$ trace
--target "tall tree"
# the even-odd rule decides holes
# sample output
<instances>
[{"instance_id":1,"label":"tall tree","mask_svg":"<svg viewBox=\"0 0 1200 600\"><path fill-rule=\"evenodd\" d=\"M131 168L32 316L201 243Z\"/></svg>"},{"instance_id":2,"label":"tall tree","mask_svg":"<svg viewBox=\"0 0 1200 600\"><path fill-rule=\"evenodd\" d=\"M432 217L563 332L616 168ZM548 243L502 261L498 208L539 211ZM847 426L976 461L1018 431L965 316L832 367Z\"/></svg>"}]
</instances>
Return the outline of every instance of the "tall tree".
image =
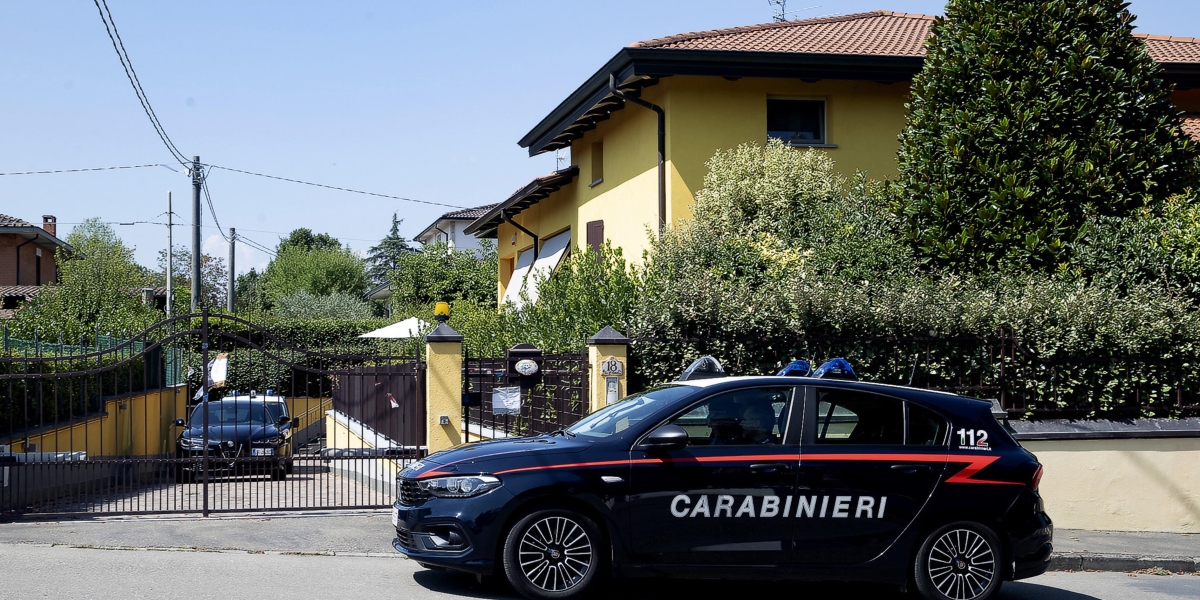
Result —
<instances>
[{"instance_id":1,"label":"tall tree","mask_svg":"<svg viewBox=\"0 0 1200 600\"><path fill-rule=\"evenodd\" d=\"M286 247L290 246L300 248L306 251L319 250L337 250L342 248L341 242L328 234L322 233L314 234L309 228L299 228L292 231L287 238L282 238L276 249L281 250Z\"/></svg>"},{"instance_id":2,"label":"tall tree","mask_svg":"<svg viewBox=\"0 0 1200 600\"><path fill-rule=\"evenodd\" d=\"M386 282L390 273L398 268L403 256L414 251L408 244L407 240L399 234L399 226L403 220L398 218L394 212L390 232L375 246L369 249L367 259L368 275L374 285Z\"/></svg>"},{"instance_id":3,"label":"tall tree","mask_svg":"<svg viewBox=\"0 0 1200 600\"><path fill-rule=\"evenodd\" d=\"M201 262L201 292L204 304L215 310L224 308L226 304L228 270L224 258L202 253ZM176 245L172 254L173 263L172 267L175 301L174 306L176 315L186 313L190 308L191 272L191 250L188 246ZM158 252L157 262L158 270L153 276L154 286L165 286L167 253L164 248Z\"/></svg>"},{"instance_id":4,"label":"tall tree","mask_svg":"<svg viewBox=\"0 0 1200 600\"><path fill-rule=\"evenodd\" d=\"M452 250L443 242L426 245L420 251L401 254L398 266L390 273L390 280L393 286L391 301L393 307L404 310L414 307L427 307L436 302L460 299L471 300L485 306L494 307L496 302L497 251L494 242L482 239L480 250Z\"/></svg>"},{"instance_id":5,"label":"tall tree","mask_svg":"<svg viewBox=\"0 0 1200 600\"><path fill-rule=\"evenodd\" d=\"M1197 148L1182 134L1178 112L1169 99L1171 87L1163 82L1159 65L1148 56L1144 44L1133 36L1133 17L1122 0L950 0L944 17L934 22L923 69L913 81L908 124L900 136L898 212L903 216L907 236L923 256L947 266L984 270L1001 263L1053 270L1067 259L1067 250L1090 216L1121 216L1147 205L1154 206L1195 182Z\"/></svg>"},{"instance_id":6,"label":"tall tree","mask_svg":"<svg viewBox=\"0 0 1200 600\"><path fill-rule=\"evenodd\" d=\"M280 298L299 291L306 291L319 297L338 292L360 295L364 293L368 285L364 261L348 249L340 248L340 242L337 247L316 247L307 251L303 245L281 244L277 254L263 273L263 288L271 302L277 305Z\"/></svg>"}]
</instances>

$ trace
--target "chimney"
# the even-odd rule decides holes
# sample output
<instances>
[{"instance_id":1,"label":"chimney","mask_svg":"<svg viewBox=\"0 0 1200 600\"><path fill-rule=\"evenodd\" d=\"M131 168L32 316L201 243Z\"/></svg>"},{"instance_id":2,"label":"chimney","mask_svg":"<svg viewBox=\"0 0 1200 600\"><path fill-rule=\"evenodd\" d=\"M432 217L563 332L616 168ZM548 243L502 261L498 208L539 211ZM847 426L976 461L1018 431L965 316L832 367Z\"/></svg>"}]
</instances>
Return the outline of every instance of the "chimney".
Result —
<instances>
[{"instance_id":1,"label":"chimney","mask_svg":"<svg viewBox=\"0 0 1200 600\"><path fill-rule=\"evenodd\" d=\"M43 229L52 236L56 236L56 217L52 215L43 215Z\"/></svg>"}]
</instances>

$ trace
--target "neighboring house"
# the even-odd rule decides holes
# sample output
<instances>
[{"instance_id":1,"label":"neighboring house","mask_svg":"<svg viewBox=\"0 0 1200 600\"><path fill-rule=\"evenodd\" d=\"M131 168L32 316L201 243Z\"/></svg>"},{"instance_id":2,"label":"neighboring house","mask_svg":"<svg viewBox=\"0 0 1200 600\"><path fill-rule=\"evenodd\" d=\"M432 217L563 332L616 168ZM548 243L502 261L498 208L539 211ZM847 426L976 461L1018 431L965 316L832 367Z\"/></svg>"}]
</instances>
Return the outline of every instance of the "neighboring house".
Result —
<instances>
[{"instance_id":1,"label":"neighboring house","mask_svg":"<svg viewBox=\"0 0 1200 600\"><path fill-rule=\"evenodd\" d=\"M57 282L58 274L56 251L61 247L71 251L70 245L56 237L56 218L51 215L43 215L43 225L38 227L16 217L0 214L0 312L0 317L7 318L21 301L37 293L39 286Z\"/></svg>"},{"instance_id":2,"label":"neighboring house","mask_svg":"<svg viewBox=\"0 0 1200 600\"><path fill-rule=\"evenodd\" d=\"M498 239L500 297L511 299L529 274L556 267L566 249L600 245L606 240L636 262L661 223L675 223L690 216L695 193L702 187L706 161L718 150L779 138L795 147L823 149L846 175L861 170L874 179L894 175L911 79L921 68L932 17L883 11L776 23L684 34L636 43L622 49L518 142L532 155L569 148L573 166L533 180L468 226L465 233ZM1163 66L1165 79L1177 86L1172 98L1180 109L1200 114L1200 40L1141 35L1151 56ZM1200 138L1200 116L1188 114L1184 131ZM659 173L659 152L665 153L663 173ZM654 108L632 104L649 102Z\"/></svg>"},{"instance_id":3,"label":"neighboring house","mask_svg":"<svg viewBox=\"0 0 1200 600\"><path fill-rule=\"evenodd\" d=\"M446 243L450 249L465 250L476 250L480 249L479 238L464 232L467 226L493 208L495 203L483 206L448 212L442 215L421 232L415 236L414 240L424 245L440 242Z\"/></svg>"}]
</instances>

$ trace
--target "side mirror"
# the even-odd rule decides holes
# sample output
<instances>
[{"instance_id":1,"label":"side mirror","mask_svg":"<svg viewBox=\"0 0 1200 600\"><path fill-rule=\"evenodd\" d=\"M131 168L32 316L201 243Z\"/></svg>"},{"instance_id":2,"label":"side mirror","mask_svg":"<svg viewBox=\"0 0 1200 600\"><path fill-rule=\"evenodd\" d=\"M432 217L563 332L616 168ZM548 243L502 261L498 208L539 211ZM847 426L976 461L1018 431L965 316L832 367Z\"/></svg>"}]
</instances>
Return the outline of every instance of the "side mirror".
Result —
<instances>
[{"instance_id":1,"label":"side mirror","mask_svg":"<svg viewBox=\"0 0 1200 600\"><path fill-rule=\"evenodd\" d=\"M672 424L668 424L660 427L652 432L644 438L637 448L641 450L653 450L660 451L681 449L686 447L689 439L687 432L677 425Z\"/></svg>"},{"instance_id":2,"label":"side mirror","mask_svg":"<svg viewBox=\"0 0 1200 600\"><path fill-rule=\"evenodd\" d=\"M301 417L297 417L291 420L292 429L296 429L301 426Z\"/></svg>"},{"instance_id":3,"label":"side mirror","mask_svg":"<svg viewBox=\"0 0 1200 600\"><path fill-rule=\"evenodd\" d=\"M279 418L277 425L281 427L285 425L291 421L291 420L288 416L284 415Z\"/></svg>"},{"instance_id":4,"label":"side mirror","mask_svg":"<svg viewBox=\"0 0 1200 600\"><path fill-rule=\"evenodd\" d=\"M183 418L176 418L174 421L174 425L178 427L183 427L185 426L185 422Z\"/></svg>"}]
</instances>

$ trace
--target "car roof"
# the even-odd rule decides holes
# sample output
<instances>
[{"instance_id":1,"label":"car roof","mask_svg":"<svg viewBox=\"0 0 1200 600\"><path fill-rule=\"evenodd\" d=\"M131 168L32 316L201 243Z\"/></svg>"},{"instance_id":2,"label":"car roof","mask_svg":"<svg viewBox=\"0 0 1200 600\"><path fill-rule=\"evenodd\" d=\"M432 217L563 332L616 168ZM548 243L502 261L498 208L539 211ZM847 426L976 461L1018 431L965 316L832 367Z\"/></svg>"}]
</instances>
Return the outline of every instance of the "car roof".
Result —
<instances>
[{"instance_id":1,"label":"car roof","mask_svg":"<svg viewBox=\"0 0 1200 600\"><path fill-rule=\"evenodd\" d=\"M907 399L919 399L931 401L937 404L954 403L975 403L985 406L991 406L987 401L958 395L952 392L911 387L899 385L874 382L789 376L730 376L684 381L671 382L672 384L690 386L703 389L727 384L735 388L737 383L764 385L817 385L853 389L861 389L902 396Z\"/></svg>"}]
</instances>

